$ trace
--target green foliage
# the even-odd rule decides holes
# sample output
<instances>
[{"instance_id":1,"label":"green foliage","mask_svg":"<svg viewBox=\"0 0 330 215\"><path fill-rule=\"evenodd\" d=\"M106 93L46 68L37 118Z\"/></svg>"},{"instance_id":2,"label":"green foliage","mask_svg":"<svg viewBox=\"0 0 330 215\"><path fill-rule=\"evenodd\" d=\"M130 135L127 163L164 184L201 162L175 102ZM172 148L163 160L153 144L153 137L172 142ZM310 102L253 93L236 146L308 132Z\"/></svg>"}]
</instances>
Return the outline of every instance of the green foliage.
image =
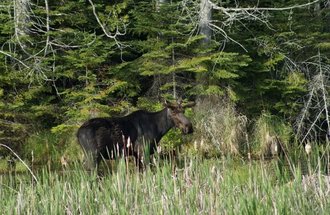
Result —
<instances>
[{"instance_id":1,"label":"green foliage","mask_svg":"<svg viewBox=\"0 0 330 215\"><path fill-rule=\"evenodd\" d=\"M103 117L110 116L115 113L119 113L128 108L131 105L126 101L120 101L115 103L117 104L113 106L109 105L110 100L118 91L125 90L126 83L121 81L113 80L109 81L108 83L104 83L103 87L95 86L95 80L91 80L89 81L94 83L89 83L85 88L81 89L67 91L64 98L63 102L67 104L71 104L71 107L64 106L63 111L63 116L64 122L52 128L52 132L57 133L65 133L70 131L72 132L77 129L78 124L90 118L95 117Z\"/></svg>"},{"instance_id":2,"label":"green foliage","mask_svg":"<svg viewBox=\"0 0 330 215\"><path fill-rule=\"evenodd\" d=\"M1 46L0 63L0 141L19 151L30 135L52 131L54 135L63 135L63 139L71 137L82 122L92 117L121 115L139 108L150 110L160 110L162 105L154 100L158 96L169 97L203 98L222 97L229 99L237 109L250 119L259 122L258 118L264 110L277 120L294 123L303 106L301 100L308 92L309 69L305 64L320 52L324 57L322 63L327 66L329 53L329 7L321 3L304 8L265 12L268 23L262 22L258 19L232 20L230 24L224 20L226 17L221 10L212 10L212 25L221 23L219 31L213 30L210 40L206 41L199 31L200 1L167 1L161 4L157 1L94 1L96 19L90 1L48 1L48 12L44 1L30 1L26 34L19 37L15 34L14 7L13 1L5 0L0 3L0 42ZM260 1L258 6L267 8L301 4L304 0L292 0L288 1ZM164 142L172 147L188 141L182 139L180 134L174 130L165 137ZM213 1L224 7L235 7L236 1ZM251 7L251 1L237 1L241 7ZM236 111L227 114L238 124ZM112 35L118 34L116 39L105 36L104 31ZM233 123L229 123L226 132L233 130ZM227 122L220 115L218 122Z\"/></svg>"},{"instance_id":3,"label":"green foliage","mask_svg":"<svg viewBox=\"0 0 330 215\"><path fill-rule=\"evenodd\" d=\"M24 149L25 156L24 157L33 164L36 165L44 165L48 164L56 165L56 163L58 167L61 155L63 152L64 147L65 143L57 136L48 132L46 133L40 133L30 136L26 144L23 145Z\"/></svg>"},{"instance_id":4,"label":"green foliage","mask_svg":"<svg viewBox=\"0 0 330 215\"><path fill-rule=\"evenodd\" d=\"M153 100L151 100L145 97L141 97L138 99L137 106L138 108L144 110L151 111L155 112L153 111L158 111L162 109L163 107L162 103L161 102L161 101L156 102Z\"/></svg>"},{"instance_id":5,"label":"green foliage","mask_svg":"<svg viewBox=\"0 0 330 215\"><path fill-rule=\"evenodd\" d=\"M321 50L329 50L330 48L330 42L323 42L318 44L315 46Z\"/></svg>"},{"instance_id":6,"label":"green foliage","mask_svg":"<svg viewBox=\"0 0 330 215\"><path fill-rule=\"evenodd\" d=\"M292 119L295 119L300 110L304 107L303 106L302 104L298 102L298 99L302 97L306 92L307 94L307 86L306 88L307 81L301 72L292 72L282 81L278 83L279 91L281 92L282 96L281 100L275 104L275 108L281 113L285 116Z\"/></svg>"}]
</instances>

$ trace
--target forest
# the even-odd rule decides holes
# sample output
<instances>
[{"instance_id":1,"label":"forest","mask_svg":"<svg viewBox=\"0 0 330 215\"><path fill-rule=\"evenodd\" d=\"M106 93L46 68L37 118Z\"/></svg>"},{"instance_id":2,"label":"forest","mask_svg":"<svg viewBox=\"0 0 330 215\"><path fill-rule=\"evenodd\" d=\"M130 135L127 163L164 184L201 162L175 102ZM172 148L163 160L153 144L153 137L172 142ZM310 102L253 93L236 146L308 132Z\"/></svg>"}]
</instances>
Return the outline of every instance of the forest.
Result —
<instances>
[{"instance_id":1,"label":"forest","mask_svg":"<svg viewBox=\"0 0 330 215\"><path fill-rule=\"evenodd\" d=\"M177 129L173 129L161 140L162 154L178 149L182 157L211 160L230 157L229 166L236 166L235 162L257 161L279 156L285 167L289 166L290 178L295 170L293 163L314 160L312 166L324 173L329 173L330 107L329 103L330 79L330 0L324 0L112 0L1 0L0 7L0 169L3 173L8 160L20 158L30 166L45 166L49 169L60 169L82 160L82 151L77 142L76 134L78 129L86 120L97 117L124 116L136 110L158 111L162 109L164 100L182 100L187 103L193 101L197 104L186 110L185 115L192 120L194 134L184 136ZM212 196L205 202L196 189L193 194L182 197L200 196L203 203L197 205L191 212L200 213L201 208L214 208L204 202L218 203L221 199ZM111 213L144 213L151 208L127 209L127 202L111 209ZM234 208L227 213L257 212L252 204L260 205L257 200L263 198L258 193L245 209ZM123 188L126 194L133 193L129 202L135 204L139 201L133 197L136 190L142 189L148 182L141 184L134 180L130 181L136 189ZM180 202L177 208L162 209L163 213L183 212ZM42 211L56 213L50 208L30 209L31 214ZM313 159L304 153L310 148L318 150ZM258 213L274 212L274 207L270 201L268 207ZM56 186L60 176L46 175ZM213 212L206 209L203 213L213 214L227 206L220 205ZM81 208L87 211L102 212L101 203L97 209ZM251 178L250 184L244 192L250 192L255 184ZM213 166L202 162L212 176ZM232 181L224 190L237 189ZM290 212L289 206L278 204L283 207L282 212ZM202 184L204 173L196 183L197 187ZM320 202L328 209L326 196ZM190 167L189 162L184 164L197 171L196 162ZM167 188L175 192L176 183ZM244 175L259 171L255 168ZM188 207L190 200L182 204ZM171 174L170 166L165 172ZM210 191L220 189L214 186ZM155 183L150 175L150 183ZM105 184L109 188L115 185ZM71 199L80 208L80 204ZM229 203L235 202L236 196ZM246 204L245 199L239 203ZM153 196L157 200L161 196Z\"/></svg>"}]
</instances>

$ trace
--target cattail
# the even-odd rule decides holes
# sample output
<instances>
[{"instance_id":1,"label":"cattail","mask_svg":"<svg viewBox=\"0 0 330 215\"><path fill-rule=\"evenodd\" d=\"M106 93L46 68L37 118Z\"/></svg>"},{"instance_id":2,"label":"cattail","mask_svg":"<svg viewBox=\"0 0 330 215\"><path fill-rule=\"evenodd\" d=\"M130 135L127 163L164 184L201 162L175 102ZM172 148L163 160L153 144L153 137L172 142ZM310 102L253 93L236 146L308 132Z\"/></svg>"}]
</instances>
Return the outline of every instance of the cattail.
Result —
<instances>
[{"instance_id":1,"label":"cattail","mask_svg":"<svg viewBox=\"0 0 330 215\"><path fill-rule=\"evenodd\" d=\"M271 152L272 156L276 156L278 153L278 143L276 141L272 141L271 146Z\"/></svg>"},{"instance_id":2,"label":"cattail","mask_svg":"<svg viewBox=\"0 0 330 215\"><path fill-rule=\"evenodd\" d=\"M157 153L161 153L162 152L162 148L159 144L157 147Z\"/></svg>"},{"instance_id":3,"label":"cattail","mask_svg":"<svg viewBox=\"0 0 330 215\"><path fill-rule=\"evenodd\" d=\"M63 168L65 168L69 165L68 164L66 157L63 155L62 157L61 155L60 161Z\"/></svg>"},{"instance_id":4,"label":"cattail","mask_svg":"<svg viewBox=\"0 0 330 215\"><path fill-rule=\"evenodd\" d=\"M204 143L204 139L202 139L200 143L200 146L203 147Z\"/></svg>"},{"instance_id":5,"label":"cattail","mask_svg":"<svg viewBox=\"0 0 330 215\"><path fill-rule=\"evenodd\" d=\"M311 147L312 148L310 143L308 142L305 146L305 151L307 154L308 155L309 155L311 151Z\"/></svg>"},{"instance_id":6,"label":"cattail","mask_svg":"<svg viewBox=\"0 0 330 215\"><path fill-rule=\"evenodd\" d=\"M131 142L130 137L128 137L127 142L127 148L129 148L131 146Z\"/></svg>"}]
</instances>

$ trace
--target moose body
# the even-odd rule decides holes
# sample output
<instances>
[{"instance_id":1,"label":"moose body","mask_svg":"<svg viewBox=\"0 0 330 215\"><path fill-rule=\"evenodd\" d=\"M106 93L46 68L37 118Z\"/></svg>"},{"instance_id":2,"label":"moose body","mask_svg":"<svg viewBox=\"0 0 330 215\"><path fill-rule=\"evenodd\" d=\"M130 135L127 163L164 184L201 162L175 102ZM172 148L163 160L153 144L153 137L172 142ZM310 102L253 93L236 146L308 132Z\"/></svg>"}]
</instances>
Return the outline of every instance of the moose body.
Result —
<instances>
[{"instance_id":1,"label":"moose body","mask_svg":"<svg viewBox=\"0 0 330 215\"><path fill-rule=\"evenodd\" d=\"M96 167L102 159L114 159L119 156L127 156L131 155L135 157L136 163L141 167L144 154L147 146L150 156L156 151L157 145L161 139L171 128L176 127L180 128L184 134L192 133L193 131L191 122L183 115L183 107L180 105L170 105L158 112L149 112L140 110L123 117L107 118L97 118L91 119L84 123L79 129L77 134L78 140L84 151L87 159L86 164L88 169L92 169Z\"/></svg>"}]
</instances>

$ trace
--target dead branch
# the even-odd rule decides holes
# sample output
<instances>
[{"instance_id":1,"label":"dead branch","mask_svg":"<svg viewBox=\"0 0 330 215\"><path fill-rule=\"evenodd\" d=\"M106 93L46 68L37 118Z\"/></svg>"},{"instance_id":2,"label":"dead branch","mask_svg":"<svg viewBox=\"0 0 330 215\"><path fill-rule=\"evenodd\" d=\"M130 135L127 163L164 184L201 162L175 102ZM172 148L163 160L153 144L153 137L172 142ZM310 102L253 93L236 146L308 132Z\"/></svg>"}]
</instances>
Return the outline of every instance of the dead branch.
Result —
<instances>
[{"instance_id":1,"label":"dead branch","mask_svg":"<svg viewBox=\"0 0 330 215\"><path fill-rule=\"evenodd\" d=\"M4 8L8 8L8 13L14 22L14 27L13 42L9 41L6 43L10 50L6 50L4 45L0 48L0 53L8 57L21 65L26 69L26 78L30 79L30 84L33 82L38 82L41 84L45 82L51 82L58 96L60 95L55 84L56 80L55 76L56 66L56 55L54 47L57 47L73 49L89 46L95 42L96 37L95 34L91 42L82 44L66 44L59 39L50 36L51 31L65 32L63 30L55 29L50 26L50 15L49 0L44 0L44 6L42 6L45 12L45 16L40 16L35 13L35 8L41 7L29 0L14 0L7 6L0 6ZM36 44L28 39L30 34L37 34L43 36L44 39L40 41ZM47 58L50 63L49 65L43 65L43 61ZM14 13L12 17L10 9L9 8L13 8ZM120 35L123 33L117 33L114 35ZM13 66L17 66L16 62ZM18 53L18 52L23 53L23 55Z\"/></svg>"},{"instance_id":2,"label":"dead branch","mask_svg":"<svg viewBox=\"0 0 330 215\"><path fill-rule=\"evenodd\" d=\"M90 4L92 7L93 12L94 16L102 30L107 37L112 39L115 40L116 43L119 48L121 47L121 45L117 38L119 36L125 35L126 33L126 25L123 23L124 32L120 32L118 24L116 27L116 31L113 33L112 33L106 29L105 25L102 23L97 14L95 6L92 0L88 0Z\"/></svg>"},{"instance_id":3,"label":"dead branch","mask_svg":"<svg viewBox=\"0 0 330 215\"><path fill-rule=\"evenodd\" d=\"M298 4L290 6L277 8L273 7L270 8L254 6L255 7L239 7L238 1L236 1L236 7L228 7L220 6L210 0L206 0L210 6L211 10L218 10L224 15L223 20L209 20L208 24L210 29L212 29L214 33L219 33L227 40L234 42L246 51L247 51L242 44L230 37L226 32L226 27L230 27L232 25L236 22L240 22L244 20L251 20L259 22L265 25L268 29L274 30L269 22L269 12L274 11L281 11L292 10L300 8L304 8L316 4L322 0L315 0L311 2L308 2L304 4ZM183 1L183 4L187 4L187 1ZM187 9L187 7L184 8Z\"/></svg>"},{"instance_id":4,"label":"dead branch","mask_svg":"<svg viewBox=\"0 0 330 215\"><path fill-rule=\"evenodd\" d=\"M308 93L306 96L307 98L304 103L304 106L298 118L295 126L296 128L296 139L304 142L307 138L312 139L316 139L312 133L313 129L317 133L325 133L326 140L328 141L328 135L330 134L329 99L328 91L326 90L330 88L330 65L321 61L327 62L327 58L326 58L319 53L317 56L314 56L307 60L301 63L297 63L299 70L305 73L305 77L309 78L308 87ZM326 131L322 130L320 123L323 124L325 123Z\"/></svg>"},{"instance_id":5,"label":"dead branch","mask_svg":"<svg viewBox=\"0 0 330 215\"><path fill-rule=\"evenodd\" d=\"M21 159L17 153L8 146L3 144L0 144L0 147L3 147L7 149L12 153L16 156L15 157L19 159L22 163L28 170L35 181L36 182L38 182L37 178L33 173L32 171L26 163Z\"/></svg>"},{"instance_id":6,"label":"dead branch","mask_svg":"<svg viewBox=\"0 0 330 215\"><path fill-rule=\"evenodd\" d=\"M225 13L233 12L252 11L279 11L290 10L299 8L303 8L314 4L321 1L322 0L314 0L314 1L303 4L297 4L292 6L277 8L269 8L254 6L256 7L240 8L227 8L220 6L218 6L210 0L208 0L210 4L211 4L213 9L222 11Z\"/></svg>"},{"instance_id":7,"label":"dead branch","mask_svg":"<svg viewBox=\"0 0 330 215\"><path fill-rule=\"evenodd\" d=\"M9 57L18 62L25 67L25 68L30 69L30 67L22 61L19 59L15 57L11 54L3 51L1 50L0 49L0 53Z\"/></svg>"}]
</instances>

